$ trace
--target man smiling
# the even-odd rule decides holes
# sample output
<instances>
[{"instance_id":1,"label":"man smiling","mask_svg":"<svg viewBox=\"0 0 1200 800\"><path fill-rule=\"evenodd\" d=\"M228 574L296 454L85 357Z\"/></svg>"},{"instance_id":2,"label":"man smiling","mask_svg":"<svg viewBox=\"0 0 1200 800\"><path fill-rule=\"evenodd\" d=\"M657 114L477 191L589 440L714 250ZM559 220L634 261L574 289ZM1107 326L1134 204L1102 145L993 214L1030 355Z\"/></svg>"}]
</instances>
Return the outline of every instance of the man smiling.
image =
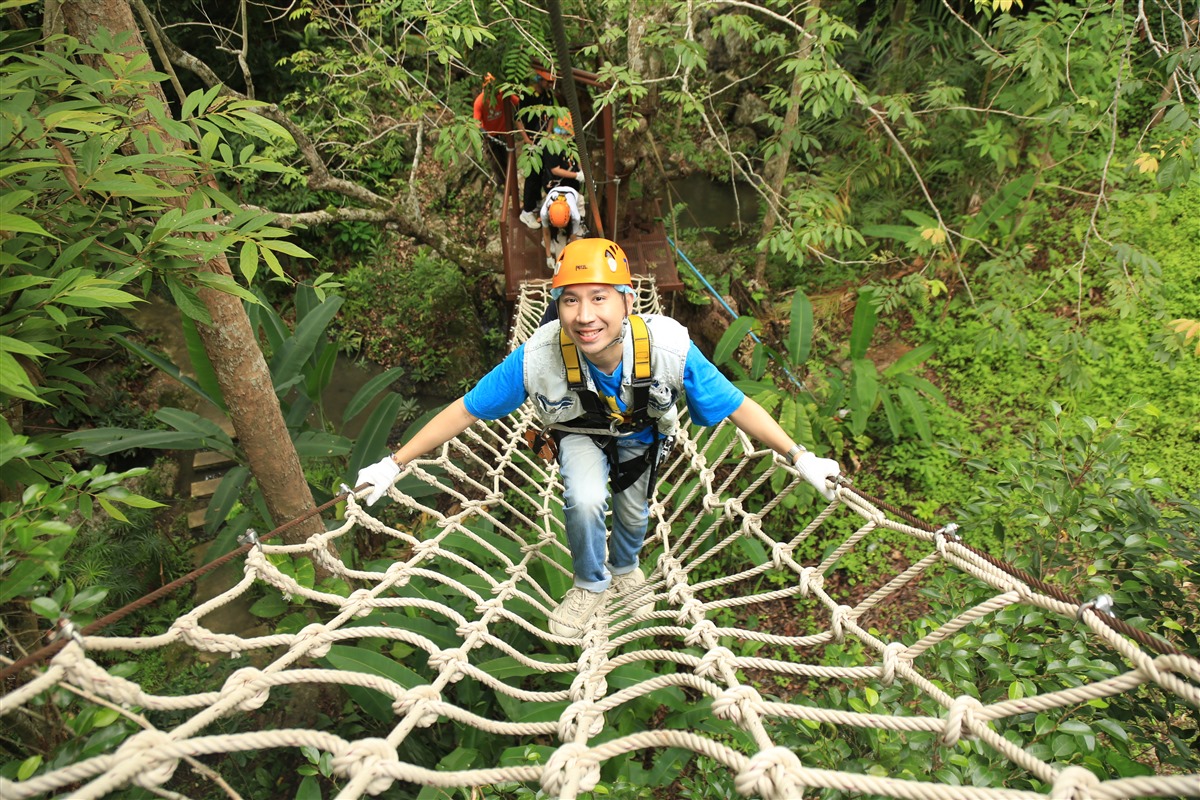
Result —
<instances>
[{"instance_id":1,"label":"man smiling","mask_svg":"<svg viewBox=\"0 0 1200 800\"><path fill-rule=\"evenodd\" d=\"M537 417L556 446L563 486L564 523L573 564L574 584L549 619L549 631L562 637L580 637L608 593L622 597L634 592L645 580L638 559L648 525L648 499L653 487L657 464L677 433L680 400L685 400L692 423L709 426L728 418L743 432L786 457L825 498L835 496L830 483L841 471L836 461L817 457L797 444L759 404L744 395L693 345L685 327L662 315L632 315L634 294L628 260L622 248L611 240L595 238L570 242L559 255L552 282L551 301L557 305L558 319L542 326L462 398L449 405L391 456L359 472L356 485L373 484L368 506L383 496L407 462L443 444L480 419L499 419L531 398ZM646 601L633 611L648 614L653 605ZM611 538L605 521L612 500Z\"/></svg>"}]
</instances>

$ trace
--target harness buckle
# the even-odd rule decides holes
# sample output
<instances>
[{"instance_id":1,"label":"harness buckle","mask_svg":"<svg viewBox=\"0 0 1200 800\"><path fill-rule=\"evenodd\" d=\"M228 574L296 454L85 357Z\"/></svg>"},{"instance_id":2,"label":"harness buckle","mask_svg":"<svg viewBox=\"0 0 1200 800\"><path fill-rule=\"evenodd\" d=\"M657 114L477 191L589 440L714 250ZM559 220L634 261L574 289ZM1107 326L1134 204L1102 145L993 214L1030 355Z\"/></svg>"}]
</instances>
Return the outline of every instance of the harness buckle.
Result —
<instances>
[{"instance_id":1,"label":"harness buckle","mask_svg":"<svg viewBox=\"0 0 1200 800\"><path fill-rule=\"evenodd\" d=\"M526 429L523 434L526 443L534 453L548 463L552 463L557 459L558 447L556 439L545 431L539 430L531 427Z\"/></svg>"}]
</instances>

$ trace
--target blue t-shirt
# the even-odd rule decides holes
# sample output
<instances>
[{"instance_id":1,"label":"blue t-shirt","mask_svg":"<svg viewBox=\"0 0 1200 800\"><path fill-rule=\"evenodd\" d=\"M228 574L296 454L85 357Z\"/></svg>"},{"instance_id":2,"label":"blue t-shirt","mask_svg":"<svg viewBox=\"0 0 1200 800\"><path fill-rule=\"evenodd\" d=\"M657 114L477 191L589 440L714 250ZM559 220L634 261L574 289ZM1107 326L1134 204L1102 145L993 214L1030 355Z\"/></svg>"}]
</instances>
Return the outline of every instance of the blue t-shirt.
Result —
<instances>
[{"instance_id":1,"label":"blue t-shirt","mask_svg":"<svg viewBox=\"0 0 1200 800\"><path fill-rule=\"evenodd\" d=\"M691 421L702 426L715 425L737 410L745 397L691 342L685 363L684 392ZM464 397L465 408L475 417L488 420L497 419L515 411L527 398L523 372L524 343L486 375ZM598 391L602 394L614 397L621 412L627 409L618 397L623 371L622 363L610 377L583 358L582 362L586 364ZM649 427L636 438L646 442L652 441L653 433Z\"/></svg>"}]
</instances>

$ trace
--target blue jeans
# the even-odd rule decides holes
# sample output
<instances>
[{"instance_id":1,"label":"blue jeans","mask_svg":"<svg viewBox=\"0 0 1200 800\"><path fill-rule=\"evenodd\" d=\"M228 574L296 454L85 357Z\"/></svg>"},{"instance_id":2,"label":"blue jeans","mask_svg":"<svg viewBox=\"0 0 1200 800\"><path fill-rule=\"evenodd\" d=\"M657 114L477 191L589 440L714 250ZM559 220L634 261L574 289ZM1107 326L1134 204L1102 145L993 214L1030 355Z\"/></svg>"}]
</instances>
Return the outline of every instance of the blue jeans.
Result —
<instances>
[{"instance_id":1,"label":"blue jeans","mask_svg":"<svg viewBox=\"0 0 1200 800\"><path fill-rule=\"evenodd\" d=\"M563 485L564 520L570 553L573 561L574 586L597 592L606 591L614 575L628 574L638 568L638 557L648 526L648 469L631 486L613 499L612 541L608 543L605 515L609 505L609 469L605 454L589 436L567 434L560 439L558 457ZM646 443L618 439L618 458L623 462L640 456L649 448Z\"/></svg>"}]
</instances>

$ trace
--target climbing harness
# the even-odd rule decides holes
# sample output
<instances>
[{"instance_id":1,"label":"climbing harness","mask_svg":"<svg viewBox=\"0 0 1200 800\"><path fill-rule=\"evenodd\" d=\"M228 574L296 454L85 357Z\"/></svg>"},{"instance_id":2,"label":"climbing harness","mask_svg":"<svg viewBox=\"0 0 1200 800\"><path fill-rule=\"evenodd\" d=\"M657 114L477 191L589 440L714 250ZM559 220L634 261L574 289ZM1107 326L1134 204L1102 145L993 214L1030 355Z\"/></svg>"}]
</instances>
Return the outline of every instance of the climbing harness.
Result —
<instances>
[{"instance_id":1,"label":"climbing harness","mask_svg":"<svg viewBox=\"0 0 1200 800\"><path fill-rule=\"evenodd\" d=\"M610 483L614 494L624 491L649 470L650 478L648 486L652 488L657 472L661 437L655 424L652 428L655 439L642 455L622 461L619 457L616 433L630 433L641 430L655 421L648 414L649 394L652 383L651 372L651 343L645 319L632 314L628 317L633 345L633 370L630 382L633 398L623 413L615 397L599 395L588 387L577 349L565 330L560 330L560 346L569 388L577 394L584 409L580 427L596 426L608 429L607 433L560 433L556 435L588 435L605 454L609 464Z\"/></svg>"},{"instance_id":2,"label":"climbing harness","mask_svg":"<svg viewBox=\"0 0 1200 800\"><path fill-rule=\"evenodd\" d=\"M633 394L631 403L624 412L620 411L616 398L607 396L602 397L589 388L584 376L581 360L574 344L565 330L560 330L560 348L567 375L568 387L577 393L584 408L581 427L597 426L611 432L628 433L643 429L651 420L648 414L649 391L652 384L649 333L645 322L639 315L629 315L629 320L634 352L633 369L630 385Z\"/></svg>"}]
</instances>

